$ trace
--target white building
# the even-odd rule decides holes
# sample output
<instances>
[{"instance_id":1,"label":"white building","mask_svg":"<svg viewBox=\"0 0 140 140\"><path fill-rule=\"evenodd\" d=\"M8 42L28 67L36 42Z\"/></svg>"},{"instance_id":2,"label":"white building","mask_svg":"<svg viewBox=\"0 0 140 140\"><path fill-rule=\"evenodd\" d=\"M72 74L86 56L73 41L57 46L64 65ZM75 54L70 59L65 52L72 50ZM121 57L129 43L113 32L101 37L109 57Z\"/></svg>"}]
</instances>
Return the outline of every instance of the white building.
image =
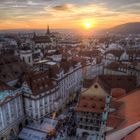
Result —
<instances>
[{"instance_id":1,"label":"white building","mask_svg":"<svg viewBox=\"0 0 140 140\"><path fill-rule=\"evenodd\" d=\"M49 115L54 112L56 112L59 110L60 104L60 100L58 92L58 87L55 81L49 79L47 73L39 73L37 74L33 73L29 75L28 75L20 90L23 92L23 96L25 104L24 109L25 107L25 112L28 118L28 120L33 121L37 121L42 120L45 116Z\"/></svg>"},{"instance_id":2,"label":"white building","mask_svg":"<svg viewBox=\"0 0 140 140\"><path fill-rule=\"evenodd\" d=\"M24 60L22 61L30 65L31 66L33 66L33 55L32 50L31 50L27 48L28 49L24 49L20 50L19 55L21 60Z\"/></svg>"},{"instance_id":3,"label":"white building","mask_svg":"<svg viewBox=\"0 0 140 140\"><path fill-rule=\"evenodd\" d=\"M13 140L18 133L20 129L21 130L24 124L23 119L24 121L24 114L23 107L22 96L19 92L14 90L10 87L1 82L0 85L0 139L9 140L9 139L12 140L13 137Z\"/></svg>"}]
</instances>

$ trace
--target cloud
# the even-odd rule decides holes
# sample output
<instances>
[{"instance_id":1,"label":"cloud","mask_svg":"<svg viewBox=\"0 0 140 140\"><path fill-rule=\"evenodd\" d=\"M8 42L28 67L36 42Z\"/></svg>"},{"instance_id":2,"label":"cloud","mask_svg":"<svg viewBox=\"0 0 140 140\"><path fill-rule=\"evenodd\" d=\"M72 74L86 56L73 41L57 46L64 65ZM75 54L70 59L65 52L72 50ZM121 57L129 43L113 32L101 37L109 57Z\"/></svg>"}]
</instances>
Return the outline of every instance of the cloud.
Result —
<instances>
[{"instance_id":1,"label":"cloud","mask_svg":"<svg viewBox=\"0 0 140 140\"><path fill-rule=\"evenodd\" d=\"M59 5L52 7L53 10L64 11L71 11L74 6L73 4L62 4L64 5Z\"/></svg>"},{"instance_id":2,"label":"cloud","mask_svg":"<svg viewBox=\"0 0 140 140\"><path fill-rule=\"evenodd\" d=\"M75 23L79 23L84 21L88 19L94 20L98 22L98 24L102 24L110 22L113 24L115 19L117 22L115 22L117 24L119 21L123 21L127 18L131 19L135 19L133 18L134 16L136 21L136 19L140 20L140 18L138 19L140 11L140 4L139 0L86 0L79 0L81 1L75 0L23 0L0 0L0 18L1 24L5 25L9 22L7 21L9 20L13 22L23 22L27 23L32 22L32 24L36 24L40 26L47 23L47 22L55 24L60 25L62 26L62 22L63 23L68 26ZM136 17L137 14L137 19Z\"/></svg>"}]
</instances>

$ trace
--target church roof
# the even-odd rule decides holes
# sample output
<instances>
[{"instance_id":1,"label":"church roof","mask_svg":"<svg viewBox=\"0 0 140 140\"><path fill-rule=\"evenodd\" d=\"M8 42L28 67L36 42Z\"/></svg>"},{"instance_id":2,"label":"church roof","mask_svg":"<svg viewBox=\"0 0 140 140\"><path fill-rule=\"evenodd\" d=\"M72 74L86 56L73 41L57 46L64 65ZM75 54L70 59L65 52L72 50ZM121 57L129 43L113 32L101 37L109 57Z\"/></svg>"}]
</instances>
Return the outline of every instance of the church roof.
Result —
<instances>
[{"instance_id":1,"label":"church roof","mask_svg":"<svg viewBox=\"0 0 140 140\"><path fill-rule=\"evenodd\" d=\"M49 36L45 35L46 36L35 36L31 39L36 43L51 43L51 40Z\"/></svg>"}]
</instances>

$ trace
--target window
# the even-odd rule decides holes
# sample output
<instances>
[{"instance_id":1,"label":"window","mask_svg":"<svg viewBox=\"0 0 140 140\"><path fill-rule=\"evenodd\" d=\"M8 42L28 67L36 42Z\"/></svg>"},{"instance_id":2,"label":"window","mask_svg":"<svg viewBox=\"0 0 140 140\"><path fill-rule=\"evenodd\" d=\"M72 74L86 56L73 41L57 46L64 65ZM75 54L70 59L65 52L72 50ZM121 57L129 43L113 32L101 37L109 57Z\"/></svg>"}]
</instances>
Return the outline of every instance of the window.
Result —
<instances>
[{"instance_id":1,"label":"window","mask_svg":"<svg viewBox=\"0 0 140 140\"><path fill-rule=\"evenodd\" d=\"M22 58L25 63L25 58L24 57Z\"/></svg>"},{"instance_id":2,"label":"window","mask_svg":"<svg viewBox=\"0 0 140 140\"><path fill-rule=\"evenodd\" d=\"M98 88L98 85L95 85L94 88Z\"/></svg>"},{"instance_id":3,"label":"window","mask_svg":"<svg viewBox=\"0 0 140 140\"><path fill-rule=\"evenodd\" d=\"M28 60L30 64L31 59L29 55Z\"/></svg>"}]
</instances>

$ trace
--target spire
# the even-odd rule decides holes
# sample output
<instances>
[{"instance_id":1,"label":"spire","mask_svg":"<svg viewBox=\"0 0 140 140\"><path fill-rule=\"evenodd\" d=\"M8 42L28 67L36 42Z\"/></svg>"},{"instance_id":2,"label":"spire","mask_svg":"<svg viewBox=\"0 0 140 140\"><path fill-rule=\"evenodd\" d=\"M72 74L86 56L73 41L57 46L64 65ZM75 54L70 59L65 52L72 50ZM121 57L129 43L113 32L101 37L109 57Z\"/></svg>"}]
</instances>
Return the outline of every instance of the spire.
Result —
<instances>
[{"instance_id":1,"label":"spire","mask_svg":"<svg viewBox=\"0 0 140 140\"><path fill-rule=\"evenodd\" d=\"M33 37L36 37L36 33L34 31Z\"/></svg>"},{"instance_id":2,"label":"spire","mask_svg":"<svg viewBox=\"0 0 140 140\"><path fill-rule=\"evenodd\" d=\"M50 33L49 25L47 25L47 33L45 34L49 35Z\"/></svg>"}]
</instances>

